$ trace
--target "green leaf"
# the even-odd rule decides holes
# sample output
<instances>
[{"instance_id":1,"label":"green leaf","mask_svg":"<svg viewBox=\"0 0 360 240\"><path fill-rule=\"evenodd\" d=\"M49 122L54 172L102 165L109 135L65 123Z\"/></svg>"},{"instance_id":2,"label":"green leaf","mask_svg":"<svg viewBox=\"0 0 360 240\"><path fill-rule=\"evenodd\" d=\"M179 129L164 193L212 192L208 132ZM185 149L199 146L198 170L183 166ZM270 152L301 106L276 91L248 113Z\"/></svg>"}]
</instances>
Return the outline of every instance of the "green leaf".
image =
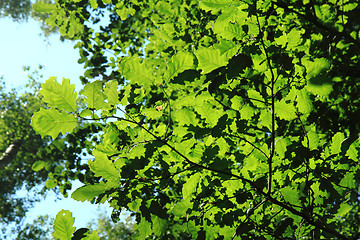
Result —
<instances>
[{"instance_id":1,"label":"green leaf","mask_svg":"<svg viewBox=\"0 0 360 240\"><path fill-rule=\"evenodd\" d=\"M47 103L51 107L53 107L70 112L75 112L77 108L76 109L76 104L77 94L75 91L75 84L70 85L70 80L63 77L62 84L58 83L55 77L50 77L45 83L41 85L42 87L40 93L44 96L43 101Z\"/></svg>"},{"instance_id":2,"label":"green leaf","mask_svg":"<svg viewBox=\"0 0 360 240\"><path fill-rule=\"evenodd\" d=\"M50 13L52 11L56 10L57 8L55 4L49 4L42 1L37 1L37 2L33 4L33 8L35 12L42 13Z\"/></svg>"},{"instance_id":3,"label":"green leaf","mask_svg":"<svg viewBox=\"0 0 360 240\"><path fill-rule=\"evenodd\" d=\"M302 35L303 31L299 30L296 29L298 28L293 28L287 35L287 49L291 49L299 45L302 41Z\"/></svg>"},{"instance_id":4,"label":"green leaf","mask_svg":"<svg viewBox=\"0 0 360 240\"><path fill-rule=\"evenodd\" d=\"M200 114L200 116L204 119L206 123L210 124L210 126L215 126L222 115L222 111L221 111L217 109L213 108L213 105L207 102L203 102L201 105L201 103L196 105L195 108L196 112Z\"/></svg>"},{"instance_id":5,"label":"green leaf","mask_svg":"<svg viewBox=\"0 0 360 240\"><path fill-rule=\"evenodd\" d=\"M352 208L349 204L343 203L341 203L339 210L338 208L337 216L342 217L346 215Z\"/></svg>"},{"instance_id":6,"label":"green leaf","mask_svg":"<svg viewBox=\"0 0 360 240\"><path fill-rule=\"evenodd\" d=\"M313 107L312 102L309 97L306 91L302 90L298 90L297 93L296 99L297 103L296 107L297 107L300 113L306 114L310 113Z\"/></svg>"},{"instance_id":7,"label":"green leaf","mask_svg":"<svg viewBox=\"0 0 360 240\"><path fill-rule=\"evenodd\" d=\"M291 143L291 141L287 138L280 138L282 139L278 139L276 140L275 149L276 153L278 154L281 159L283 159L285 157L285 153L287 149L287 145L288 147Z\"/></svg>"},{"instance_id":8,"label":"green leaf","mask_svg":"<svg viewBox=\"0 0 360 240\"><path fill-rule=\"evenodd\" d=\"M77 125L77 121L76 117L72 115L65 112L60 112L52 108L50 109L43 109L43 108L34 114L31 121L31 125L35 131L43 137L47 135L51 136L54 140L60 132L64 134L67 132L71 133Z\"/></svg>"},{"instance_id":9,"label":"green leaf","mask_svg":"<svg viewBox=\"0 0 360 240\"><path fill-rule=\"evenodd\" d=\"M162 219L155 215L151 214L152 227L155 235L157 236L161 236L165 232L168 225L168 220L166 219Z\"/></svg>"},{"instance_id":10,"label":"green leaf","mask_svg":"<svg viewBox=\"0 0 360 240\"><path fill-rule=\"evenodd\" d=\"M277 115L280 119L287 120L289 121L297 118L295 105L290 102L291 103L287 103L284 99L278 102L275 102L275 109L276 117Z\"/></svg>"},{"instance_id":11,"label":"green leaf","mask_svg":"<svg viewBox=\"0 0 360 240\"><path fill-rule=\"evenodd\" d=\"M340 185L347 188L353 188L357 186L357 184L354 178L354 173L353 173L349 172L351 173L346 173L345 175L340 182Z\"/></svg>"},{"instance_id":12,"label":"green leaf","mask_svg":"<svg viewBox=\"0 0 360 240\"><path fill-rule=\"evenodd\" d=\"M54 223L54 230L53 234L52 234L54 238L62 240L71 240L73 234L76 228L76 227L73 226L74 222L74 217L72 217L72 213L70 211L66 210L61 210L56 216Z\"/></svg>"},{"instance_id":13,"label":"green leaf","mask_svg":"<svg viewBox=\"0 0 360 240\"><path fill-rule=\"evenodd\" d=\"M341 152L341 145L345 138L345 137L344 133L340 132L338 132L332 137L332 141L330 149L332 155L333 154L337 154Z\"/></svg>"},{"instance_id":14,"label":"green leaf","mask_svg":"<svg viewBox=\"0 0 360 240\"><path fill-rule=\"evenodd\" d=\"M98 110L105 106L106 105L105 100L105 94L102 92L103 88L102 83L99 81L94 81L94 82L87 84L80 92L80 94L82 94L87 97L86 98L85 101L90 109L94 109Z\"/></svg>"},{"instance_id":15,"label":"green leaf","mask_svg":"<svg viewBox=\"0 0 360 240\"><path fill-rule=\"evenodd\" d=\"M253 89L249 89L247 92L248 96L249 97L251 102L257 107L261 108L265 107L264 101L265 103L265 101L261 94L257 91Z\"/></svg>"},{"instance_id":16,"label":"green leaf","mask_svg":"<svg viewBox=\"0 0 360 240\"><path fill-rule=\"evenodd\" d=\"M98 5L97 0L89 0L90 4L93 9L97 9L98 7Z\"/></svg>"},{"instance_id":17,"label":"green leaf","mask_svg":"<svg viewBox=\"0 0 360 240\"><path fill-rule=\"evenodd\" d=\"M313 131L309 131L307 134L307 138L305 138L304 139L302 143L303 145L304 146L309 148L309 150L313 150L318 148L319 144L319 137L317 133ZM309 140L309 143L307 143L307 139ZM307 145L308 144L310 145Z\"/></svg>"},{"instance_id":18,"label":"green leaf","mask_svg":"<svg viewBox=\"0 0 360 240\"><path fill-rule=\"evenodd\" d=\"M198 185L201 174L197 173L192 175L186 180L186 181L183 185L182 191L183 197L184 199L188 199L194 192L196 192L197 185Z\"/></svg>"},{"instance_id":19,"label":"green leaf","mask_svg":"<svg viewBox=\"0 0 360 240\"><path fill-rule=\"evenodd\" d=\"M238 40L242 40L245 36L246 35L244 31L243 30L242 26L239 24L228 24L220 34L222 38L229 40L235 39L234 38Z\"/></svg>"},{"instance_id":20,"label":"green leaf","mask_svg":"<svg viewBox=\"0 0 360 240\"><path fill-rule=\"evenodd\" d=\"M119 173L116 169L111 160L109 160L106 154L95 149L92 153L94 155L95 159L94 161L89 161L89 166L92 172L94 172L96 177L102 177L108 180L114 181L114 182L118 181L119 177Z\"/></svg>"},{"instance_id":21,"label":"green leaf","mask_svg":"<svg viewBox=\"0 0 360 240\"><path fill-rule=\"evenodd\" d=\"M192 203L191 203L189 198L187 199L183 199L174 206L172 213L176 216L181 217L185 217L187 210L192 207Z\"/></svg>"},{"instance_id":22,"label":"green leaf","mask_svg":"<svg viewBox=\"0 0 360 240\"><path fill-rule=\"evenodd\" d=\"M299 192L291 187L289 186L286 187L281 189L280 191L283 196L285 200L291 204L296 205L300 205L299 194Z\"/></svg>"},{"instance_id":23,"label":"green leaf","mask_svg":"<svg viewBox=\"0 0 360 240\"><path fill-rule=\"evenodd\" d=\"M191 109L187 108L183 108L179 110L178 110L172 114L172 117L177 121L184 125L196 125L198 121L195 114Z\"/></svg>"},{"instance_id":24,"label":"green leaf","mask_svg":"<svg viewBox=\"0 0 360 240\"><path fill-rule=\"evenodd\" d=\"M124 60L120 64L122 69L122 73L124 77L132 83L134 84L138 84L140 86L149 86L155 83L155 78L153 74L153 71L147 67L145 62L141 62L139 58L132 58Z\"/></svg>"},{"instance_id":25,"label":"green leaf","mask_svg":"<svg viewBox=\"0 0 360 240\"><path fill-rule=\"evenodd\" d=\"M44 161L38 161L34 162L32 166L32 170L36 171L40 171L41 170L46 166L46 162Z\"/></svg>"},{"instance_id":26,"label":"green leaf","mask_svg":"<svg viewBox=\"0 0 360 240\"><path fill-rule=\"evenodd\" d=\"M147 221L143 218L142 218L140 222L134 226L134 232L135 230L137 234L136 235L137 239L147 239L148 235L150 235L152 233L151 228L151 223Z\"/></svg>"},{"instance_id":27,"label":"green leaf","mask_svg":"<svg viewBox=\"0 0 360 240\"><path fill-rule=\"evenodd\" d=\"M307 59L309 58L304 58L302 61L303 65L306 67L306 71L307 75L306 74L307 80L320 75L321 74L322 74L328 70L329 70L330 64L329 60L328 60L325 58L317 58L313 60Z\"/></svg>"},{"instance_id":28,"label":"green leaf","mask_svg":"<svg viewBox=\"0 0 360 240\"><path fill-rule=\"evenodd\" d=\"M211 11L212 14L215 14L220 11L227 7L230 7L233 2L233 0L201 0L199 6L200 8L206 11Z\"/></svg>"},{"instance_id":29,"label":"green leaf","mask_svg":"<svg viewBox=\"0 0 360 240\"><path fill-rule=\"evenodd\" d=\"M214 49L202 47L198 50L197 50L195 54L197 58L199 63L198 65L198 69L201 69L203 74L206 74L220 67L227 65L228 61L228 59L225 55L221 55L220 50L218 49Z\"/></svg>"},{"instance_id":30,"label":"green leaf","mask_svg":"<svg viewBox=\"0 0 360 240\"><path fill-rule=\"evenodd\" d=\"M112 188L112 185L110 184L106 184L105 182L101 182L99 183L95 183L92 185L86 185L78 188L71 194L71 198L78 201L84 202L85 200L90 201L94 198L102 194L107 190Z\"/></svg>"},{"instance_id":31,"label":"green leaf","mask_svg":"<svg viewBox=\"0 0 360 240\"><path fill-rule=\"evenodd\" d=\"M127 205L129 208L129 210L134 212L138 211L141 205L142 201L142 199L136 199L134 200L127 204L129 205Z\"/></svg>"},{"instance_id":32,"label":"green leaf","mask_svg":"<svg viewBox=\"0 0 360 240\"><path fill-rule=\"evenodd\" d=\"M186 52L180 52L178 53L172 57L171 61L168 65L167 67L167 71L165 72L164 77L165 81L172 79L182 72L186 70L193 69L195 68L194 63L194 58L193 54Z\"/></svg>"},{"instance_id":33,"label":"green leaf","mask_svg":"<svg viewBox=\"0 0 360 240\"><path fill-rule=\"evenodd\" d=\"M155 108L147 108L142 111L142 112L147 118L152 119L156 119L162 116L163 114L163 110L158 110Z\"/></svg>"},{"instance_id":34,"label":"green leaf","mask_svg":"<svg viewBox=\"0 0 360 240\"><path fill-rule=\"evenodd\" d=\"M346 157L347 156L354 161L358 161L359 157L358 159L358 151L355 146L355 144L351 144L348 149L346 153Z\"/></svg>"},{"instance_id":35,"label":"green leaf","mask_svg":"<svg viewBox=\"0 0 360 240\"><path fill-rule=\"evenodd\" d=\"M57 183L55 179L49 178L51 179L48 179L45 183L46 188L51 189L57 186Z\"/></svg>"},{"instance_id":36,"label":"green leaf","mask_svg":"<svg viewBox=\"0 0 360 240\"><path fill-rule=\"evenodd\" d=\"M120 103L119 98L118 85L116 80L111 80L113 81L106 82L105 85L106 86L104 90L104 94L106 95L107 100L110 105L116 105Z\"/></svg>"},{"instance_id":37,"label":"green leaf","mask_svg":"<svg viewBox=\"0 0 360 240\"><path fill-rule=\"evenodd\" d=\"M236 54L237 54L241 46L240 45L235 43L235 42L222 39L221 39L220 43L215 45L214 44L215 49L219 49L221 55L225 55L226 57L226 58L230 59L232 57Z\"/></svg>"}]
</instances>

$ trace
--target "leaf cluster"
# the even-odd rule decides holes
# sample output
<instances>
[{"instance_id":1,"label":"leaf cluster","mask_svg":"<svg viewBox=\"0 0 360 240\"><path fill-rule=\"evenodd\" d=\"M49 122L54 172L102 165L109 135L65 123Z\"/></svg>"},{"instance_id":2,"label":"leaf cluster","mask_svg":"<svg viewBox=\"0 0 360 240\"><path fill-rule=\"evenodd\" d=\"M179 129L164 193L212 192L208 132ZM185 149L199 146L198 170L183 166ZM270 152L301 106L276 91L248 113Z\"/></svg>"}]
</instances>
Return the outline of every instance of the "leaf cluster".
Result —
<instances>
[{"instance_id":1,"label":"leaf cluster","mask_svg":"<svg viewBox=\"0 0 360 240\"><path fill-rule=\"evenodd\" d=\"M54 138L60 133L72 132L78 121L104 125L92 155L96 158L88 163L90 169L101 181L78 188L71 196L77 200L98 203L108 201L114 209L113 218L117 217L123 207L131 211L137 223L134 227L138 239L154 238L175 239L276 239L300 238L307 239L356 239L360 231L358 215L359 205L359 127L357 121L359 105L358 69L360 45L359 18L360 7L358 1L235 1L231 0L173 1L145 1L129 0L118 3L110 0L84 1L58 1L49 7L50 17L65 37L78 40L80 59L86 70L82 79L85 86L78 96L67 79L60 84L50 78L43 86L44 99L51 108L42 109L33 116L32 127L43 136L49 135ZM94 30L87 23L100 24L104 13L109 13L110 21ZM76 101L82 101L81 107L76 107Z\"/></svg>"}]
</instances>

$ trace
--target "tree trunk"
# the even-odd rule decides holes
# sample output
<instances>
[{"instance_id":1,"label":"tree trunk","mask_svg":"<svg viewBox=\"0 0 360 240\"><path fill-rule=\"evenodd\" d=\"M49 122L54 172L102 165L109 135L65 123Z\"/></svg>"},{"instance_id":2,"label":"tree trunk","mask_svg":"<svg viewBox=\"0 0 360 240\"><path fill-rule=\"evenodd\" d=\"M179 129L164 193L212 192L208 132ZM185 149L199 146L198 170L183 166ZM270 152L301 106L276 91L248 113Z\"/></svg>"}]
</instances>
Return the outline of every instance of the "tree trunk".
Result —
<instances>
[{"instance_id":1,"label":"tree trunk","mask_svg":"<svg viewBox=\"0 0 360 240\"><path fill-rule=\"evenodd\" d=\"M2 155L0 158L0 170L6 167L12 160L16 155L21 145L21 140L14 140L13 143L11 143L4 153Z\"/></svg>"}]
</instances>

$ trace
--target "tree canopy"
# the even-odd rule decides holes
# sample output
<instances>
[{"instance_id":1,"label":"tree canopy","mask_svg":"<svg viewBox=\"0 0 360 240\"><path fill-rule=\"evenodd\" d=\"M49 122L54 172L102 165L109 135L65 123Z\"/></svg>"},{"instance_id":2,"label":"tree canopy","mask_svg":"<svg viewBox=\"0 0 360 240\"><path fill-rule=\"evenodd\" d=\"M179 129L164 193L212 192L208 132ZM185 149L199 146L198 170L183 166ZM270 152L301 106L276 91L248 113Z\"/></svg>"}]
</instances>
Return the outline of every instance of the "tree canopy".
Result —
<instances>
[{"instance_id":1,"label":"tree canopy","mask_svg":"<svg viewBox=\"0 0 360 240\"><path fill-rule=\"evenodd\" d=\"M102 0L56 0L54 4L38 3L35 9L49 13L48 24L58 27L63 37L76 41L81 56L78 62L84 64L83 88L78 94L67 78L59 82L53 77L42 85L41 93L47 106L33 115L32 126L40 135L55 137L71 133L80 124L103 124L103 130L94 135L100 138L91 154L96 158L88 162L89 168L100 181L80 187L71 195L75 200L99 203L108 201L113 208L113 219L117 218L123 208L132 212L136 222L137 239L155 238L166 239L356 239L360 236L359 201L359 103L360 9L359 2L354 0L292 0L288 1L274 0L193 0L181 1L151 0L147 1L129 0L120 1ZM54 237L70 240L72 236L99 239L96 232L91 236L83 229L75 230L71 213L64 211L58 214L54 227Z\"/></svg>"}]
</instances>

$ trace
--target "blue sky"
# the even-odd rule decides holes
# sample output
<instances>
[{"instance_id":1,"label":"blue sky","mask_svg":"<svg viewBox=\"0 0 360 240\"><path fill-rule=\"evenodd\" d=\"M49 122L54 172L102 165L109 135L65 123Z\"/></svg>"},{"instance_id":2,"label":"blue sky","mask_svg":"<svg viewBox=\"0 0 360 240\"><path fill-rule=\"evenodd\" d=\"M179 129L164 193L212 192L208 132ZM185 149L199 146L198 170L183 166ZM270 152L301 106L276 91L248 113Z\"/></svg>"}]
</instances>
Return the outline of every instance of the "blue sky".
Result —
<instances>
[{"instance_id":1,"label":"blue sky","mask_svg":"<svg viewBox=\"0 0 360 240\"><path fill-rule=\"evenodd\" d=\"M58 35L50 36L47 41L51 44L47 44L44 37L40 36L41 32L40 25L36 22L32 20L25 23L15 23L8 19L0 19L0 74L4 78L7 87L15 88L19 88L27 83L28 79L23 70L23 66L30 66L35 70L40 64L45 66L42 72L45 80L52 76L56 76L60 82L62 77L69 78L71 83L76 85L76 89L78 92L81 88L79 77L83 72L83 66L77 63L78 57L78 50L73 48L74 43L69 41L61 42ZM39 215L50 214L53 218L62 209L69 210L73 212L76 227L85 227L90 220L96 218L98 206L87 203L77 202L71 199L56 200L58 196L54 194L50 194L45 201L36 204L34 209L29 212L27 222ZM106 204L103 208L108 210ZM77 184L77 187L81 185Z\"/></svg>"}]
</instances>

